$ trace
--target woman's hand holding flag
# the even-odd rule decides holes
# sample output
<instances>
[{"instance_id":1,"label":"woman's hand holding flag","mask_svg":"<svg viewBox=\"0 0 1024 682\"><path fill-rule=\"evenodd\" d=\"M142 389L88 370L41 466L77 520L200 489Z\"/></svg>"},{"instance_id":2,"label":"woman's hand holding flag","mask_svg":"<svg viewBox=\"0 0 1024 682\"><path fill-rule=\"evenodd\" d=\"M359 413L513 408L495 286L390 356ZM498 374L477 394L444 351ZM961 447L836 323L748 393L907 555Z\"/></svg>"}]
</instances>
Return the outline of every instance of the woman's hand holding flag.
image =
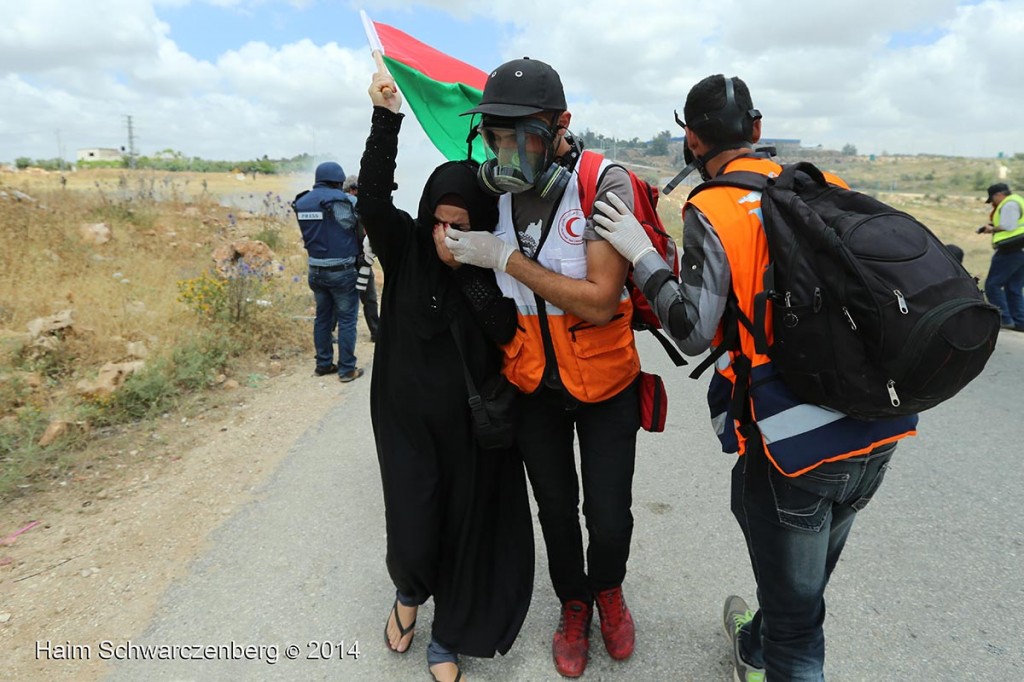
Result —
<instances>
[{"instance_id":1,"label":"woman's hand holding flag","mask_svg":"<svg viewBox=\"0 0 1024 682\"><path fill-rule=\"evenodd\" d=\"M372 53L377 69L373 76L371 84L368 91L373 105L384 107L395 113L400 113L402 99L395 82L383 60L383 56L379 50L374 50Z\"/></svg>"}]
</instances>

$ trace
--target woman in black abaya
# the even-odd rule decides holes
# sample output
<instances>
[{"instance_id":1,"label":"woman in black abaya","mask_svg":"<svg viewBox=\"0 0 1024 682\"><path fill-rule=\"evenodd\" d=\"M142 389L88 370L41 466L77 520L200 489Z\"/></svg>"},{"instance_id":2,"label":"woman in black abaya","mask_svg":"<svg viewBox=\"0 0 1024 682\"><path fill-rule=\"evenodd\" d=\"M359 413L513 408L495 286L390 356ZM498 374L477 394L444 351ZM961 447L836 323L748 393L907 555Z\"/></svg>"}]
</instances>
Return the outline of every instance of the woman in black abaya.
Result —
<instances>
[{"instance_id":1,"label":"woman in black abaya","mask_svg":"<svg viewBox=\"0 0 1024 682\"><path fill-rule=\"evenodd\" d=\"M534 559L532 525L522 461L513 450L480 450L473 437L462 360L452 334L459 333L468 367L477 386L500 369L498 344L508 341L515 332L515 303L502 297L491 271L456 263L444 245L444 227L492 231L497 221L496 201L479 190L473 162L447 162L433 171L424 188L416 219L394 207L391 199L402 101L389 74L381 66L369 89L375 110L360 167L359 214L385 275L371 386L371 412L384 493L387 535L387 568L398 591L385 628L386 646L399 653L407 651L413 640L417 606L434 597L434 618L427 662L432 675L443 682L461 679L457 654L486 657L508 652L522 625L532 593Z\"/></svg>"}]
</instances>

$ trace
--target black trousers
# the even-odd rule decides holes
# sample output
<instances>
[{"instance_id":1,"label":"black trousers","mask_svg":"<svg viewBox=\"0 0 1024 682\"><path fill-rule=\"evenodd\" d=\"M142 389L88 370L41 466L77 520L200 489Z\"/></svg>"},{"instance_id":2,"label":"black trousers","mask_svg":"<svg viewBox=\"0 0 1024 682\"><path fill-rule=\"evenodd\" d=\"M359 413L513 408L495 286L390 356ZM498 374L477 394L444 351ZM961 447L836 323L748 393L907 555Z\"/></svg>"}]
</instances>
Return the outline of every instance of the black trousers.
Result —
<instances>
[{"instance_id":1,"label":"black trousers","mask_svg":"<svg viewBox=\"0 0 1024 682\"><path fill-rule=\"evenodd\" d=\"M543 388L521 400L523 410L519 444L534 494L548 555L549 571L554 589L560 601L578 600L590 604L596 592L621 585L625 576L633 526L631 488L635 461L636 435L639 428L639 402L637 381L618 394L602 403L578 403L568 408L564 393ZM583 510L589 537L585 566L579 507L580 491L574 449L574 433L579 439L580 468L583 490Z\"/></svg>"},{"instance_id":2,"label":"black trousers","mask_svg":"<svg viewBox=\"0 0 1024 682\"><path fill-rule=\"evenodd\" d=\"M370 271L370 276L365 290L359 292L359 296L363 307L363 314L366 325L372 339L376 338L377 330L379 325L378 300L375 284L375 276L372 267Z\"/></svg>"}]
</instances>

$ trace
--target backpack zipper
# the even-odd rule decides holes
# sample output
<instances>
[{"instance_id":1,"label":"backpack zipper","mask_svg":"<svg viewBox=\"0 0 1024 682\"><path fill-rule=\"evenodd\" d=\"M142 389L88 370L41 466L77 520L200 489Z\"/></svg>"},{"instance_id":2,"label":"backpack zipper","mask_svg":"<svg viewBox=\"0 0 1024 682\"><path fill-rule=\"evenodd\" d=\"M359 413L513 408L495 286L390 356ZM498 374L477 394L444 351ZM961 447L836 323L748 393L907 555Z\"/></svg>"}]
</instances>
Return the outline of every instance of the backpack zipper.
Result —
<instances>
[{"instance_id":1,"label":"backpack zipper","mask_svg":"<svg viewBox=\"0 0 1024 682\"><path fill-rule=\"evenodd\" d=\"M906 300L904 296L900 290L894 288L893 292L896 296L899 309L902 314L907 315L909 311Z\"/></svg>"},{"instance_id":2,"label":"backpack zipper","mask_svg":"<svg viewBox=\"0 0 1024 682\"><path fill-rule=\"evenodd\" d=\"M852 330L855 331L857 330L857 326L846 306L842 306L841 309L843 313L847 319Z\"/></svg>"},{"instance_id":3,"label":"backpack zipper","mask_svg":"<svg viewBox=\"0 0 1024 682\"><path fill-rule=\"evenodd\" d=\"M933 321L937 318L945 319L949 315L971 307L982 305L979 300L967 298L961 298L945 302L937 306L923 315L911 330L907 337L910 341L890 366L894 371L894 375L904 377L908 363L920 355L919 346L931 336L936 325Z\"/></svg>"},{"instance_id":4,"label":"backpack zipper","mask_svg":"<svg viewBox=\"0 0 1024 682\"><path fill-rule=\"evenodd\" d=\"M900 403L900 400L897 393L895 389L895 380L889 379L886 384L890 399L891 404L895 407L899 407Z\"/></svg>"}]
</instances>

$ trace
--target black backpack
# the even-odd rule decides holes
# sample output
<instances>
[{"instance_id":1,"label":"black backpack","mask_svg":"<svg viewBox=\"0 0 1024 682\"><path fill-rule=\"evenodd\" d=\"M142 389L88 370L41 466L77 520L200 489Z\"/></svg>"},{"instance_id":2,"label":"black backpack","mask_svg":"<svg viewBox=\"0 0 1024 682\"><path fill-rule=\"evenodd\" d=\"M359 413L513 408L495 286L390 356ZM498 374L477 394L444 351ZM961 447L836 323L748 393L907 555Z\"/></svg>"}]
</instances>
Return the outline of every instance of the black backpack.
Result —
<instances>
[{"instance_id":1,"label":"black backpack","mask_svg":"<svg viewBox=\"0 0 1024 682\"><path fill-rule=\"evenodd\" d=\"M907 415L926 410L953 396L980 373L994 349L1000 326L999 310L985 302L976 282L929 229L911 216L866 195L829 184L820 170L807 162L785 166L777 179L748 171L728 172L695 188L689 196L719 185L761 191L761 210L770 259L762 281L764 290L755 297L754 320L746 319L731 296L725 329L734 331L722 346L739 347L736 323L743 324L753 335L757 352L768 355L793 393L802 401L835 409L855 418L867 420ZM768 346L765 330L765 313L770 300L773 313L773 344Z\"/></svg>"}]
</instances>

